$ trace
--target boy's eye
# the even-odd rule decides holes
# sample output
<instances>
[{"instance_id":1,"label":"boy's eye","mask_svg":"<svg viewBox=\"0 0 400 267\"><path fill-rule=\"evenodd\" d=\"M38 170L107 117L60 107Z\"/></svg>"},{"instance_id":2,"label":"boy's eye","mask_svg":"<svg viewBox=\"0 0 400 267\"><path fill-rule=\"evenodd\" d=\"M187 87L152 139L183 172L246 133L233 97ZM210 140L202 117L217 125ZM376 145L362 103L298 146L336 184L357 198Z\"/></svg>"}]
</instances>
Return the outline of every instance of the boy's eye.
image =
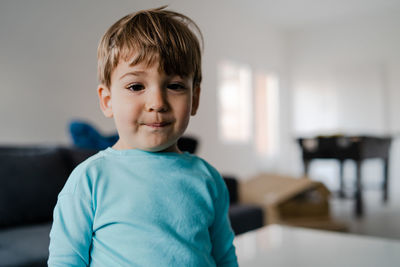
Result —
<instances>
[{"instance_id":1,"label":"boy's eye","mask_svg":"<svg viewBox=\"0 0 400 267\"><path fill-rule=\"evenodd\" d=\"M179 83L172 83L168 85L167 88L173 90L185 90L186 88L185 86Z\"/></svg>"},{"instance_id":2,"label":"boy's eye","mask_svg":"<svg viewBox=\"0 0 400 267\"><path fill-rule=\"evenodd\" d=\"M131 90L129 91L133 91L135 92L140 91L144 89L144 86L140 84L132 84L128 86L127 89Z\"/></svg>"}]
</instances>

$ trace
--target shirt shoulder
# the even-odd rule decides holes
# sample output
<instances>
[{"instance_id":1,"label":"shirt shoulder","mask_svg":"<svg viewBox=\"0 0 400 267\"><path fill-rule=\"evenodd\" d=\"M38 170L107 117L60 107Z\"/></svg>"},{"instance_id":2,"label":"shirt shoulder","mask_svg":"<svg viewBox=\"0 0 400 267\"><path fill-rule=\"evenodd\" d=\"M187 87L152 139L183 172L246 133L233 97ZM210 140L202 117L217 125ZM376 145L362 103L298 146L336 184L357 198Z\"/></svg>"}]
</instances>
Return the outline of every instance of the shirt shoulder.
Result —
<instances>
[{"instance_id":1,"label":"shirt shoulder","mask_svg":"<svg viewBox=\"0 0 400 267\"><path fill-rule=\"evenodd\" d=\"M183 153L181 157L180 164L185 165L187 165L195 171L200 171L210 176L214 177L219 175L218 171L210 164L207 161L200 157L196 155L187 153Z\"/></svg>"},{"instance_id":2,"label":"shirt shoulder","mask_svg":"<svg viewBox=\"0 0 400 267\"><path fill-rule=\"evenodd\" d=\"M68 194L77 195L78 197L85 198L89 197L91 194L94 181L102 168L105 156L102 150L94 155L88 158L76 166L69 176L64 186L59 195L59 197Z\"/></svg>"},{"instance_id":3,"label":"shirt shoulder","mask_svg":"<svg viewBox=\"0 0 400 267\"><path fill-rule=\"evenodd\" d=\"M195 155L190 155L195 163L195 165L199 167L203 172L205 172L211 181L212 185L213 185L211 189L212 193L212 195L216 198L222 193L226 190L226 186L222 176L221 175L218 170L207 161L204 159Z\"/></svg>"}]
</instances>

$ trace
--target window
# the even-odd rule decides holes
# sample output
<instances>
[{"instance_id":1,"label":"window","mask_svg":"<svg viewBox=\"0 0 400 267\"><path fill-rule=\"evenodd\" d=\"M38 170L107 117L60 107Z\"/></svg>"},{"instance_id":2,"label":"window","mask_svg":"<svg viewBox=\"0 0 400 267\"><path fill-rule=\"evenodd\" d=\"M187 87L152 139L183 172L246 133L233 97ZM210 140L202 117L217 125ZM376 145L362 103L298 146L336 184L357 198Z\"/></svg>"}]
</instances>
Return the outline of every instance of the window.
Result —
<instances>
[{"instance_id":1,"label":"window","mask_svg":"<svg viewBox=\"0 0 400 267\"><path fill-rule=\"evenodd\" d=\"M258 73L255 78L255 131L255 143L256 151L261 155L271 157L276 156L278 152L279 142L279 101L278 80L277 75L273 74Z\"/></svg>"},{"instance_id":2,"label":"window","mask_svg":"<svg viewBox=\"0 0 400 267\"><path fill-rule=\"evenodd\" d=\"M279 149L279 89L278 78L277 74L261 72L253 76L250 67L226 61L218 64L218 76L219 80L218 93L218 107L219 137L222 142L229 143L248 143L253 140L255 149L260 156L273 157L277 156ZM254 88L251 82L254 80ZM254 93L254 101L252 98Z\"/></svg>"},{"instance_id":3,"label":"window","mask_svg":"<svg viewBox=\"0 0 400 267\"><path fill-rule=\"evenodd\" d=\"M251 131L251 71L249 67L244 65L240 65L228 62L222 62L219 66L219 88L218 92L219 124L219 135L221 140L230 143L232 142L241 143L250 141Z\"/></svg>"}]
</instances>

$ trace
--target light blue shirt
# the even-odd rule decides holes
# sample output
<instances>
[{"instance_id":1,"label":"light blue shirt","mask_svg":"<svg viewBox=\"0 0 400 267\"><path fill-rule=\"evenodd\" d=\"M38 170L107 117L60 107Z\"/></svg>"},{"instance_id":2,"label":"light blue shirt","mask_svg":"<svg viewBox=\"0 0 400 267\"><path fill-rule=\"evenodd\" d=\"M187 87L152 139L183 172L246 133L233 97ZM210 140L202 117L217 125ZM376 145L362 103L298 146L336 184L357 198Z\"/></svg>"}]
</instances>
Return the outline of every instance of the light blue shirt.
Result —
<instances>
[{"instance_id":1,"label":"light blue shirt","mask_svg":"<svg viewBox=\"0 0 400 267\"><path fill-rule=\"evenodd\" d=\"M139 150L116 150L108 148L85 161L73 171L59 195L54 212L54 220L50 235L49 266L188 266L238 266L233 243L234 236L228 217L229 196L223 180L217 171L202 159L188 153L156 153Z\"/></svg>"}]
</instances>

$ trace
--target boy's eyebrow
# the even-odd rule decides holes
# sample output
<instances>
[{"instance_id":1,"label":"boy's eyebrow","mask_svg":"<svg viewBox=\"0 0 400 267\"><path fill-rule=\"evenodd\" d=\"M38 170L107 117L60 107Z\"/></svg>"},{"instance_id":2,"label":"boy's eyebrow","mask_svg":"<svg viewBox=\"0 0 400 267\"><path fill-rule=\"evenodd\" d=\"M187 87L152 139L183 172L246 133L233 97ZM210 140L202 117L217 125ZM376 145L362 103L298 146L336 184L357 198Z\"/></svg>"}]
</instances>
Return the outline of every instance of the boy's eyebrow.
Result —
<instances>
[{"instance_id":1,"label":"boy's eyebrow","mask_svg":"<svg viewBox=\"0 0 400 267\"><path fill-rule=\"evenodd\" d=\"M120 80L121 80L125 77L130 75L135 76L139 76L147 73L144 71L130 71L132 72L128 72L122 75L119 79Z\"/></svg>"}]
</instances>

